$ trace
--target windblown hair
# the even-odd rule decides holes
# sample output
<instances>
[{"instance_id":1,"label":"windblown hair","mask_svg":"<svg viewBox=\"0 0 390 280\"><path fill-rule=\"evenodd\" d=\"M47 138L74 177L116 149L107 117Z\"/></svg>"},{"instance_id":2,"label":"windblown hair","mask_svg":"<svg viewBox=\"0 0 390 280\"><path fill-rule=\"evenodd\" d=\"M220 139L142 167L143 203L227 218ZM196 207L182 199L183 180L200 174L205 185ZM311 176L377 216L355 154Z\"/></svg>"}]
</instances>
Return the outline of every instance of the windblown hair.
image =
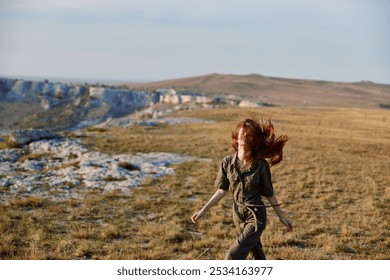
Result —
<instances>
[{"instance_id":1,"label":"windblown hair","mask_svg":"<svg viewBox=\"0 0 390 280\"><path fill-rule=\"evenodd\" d=\"M237 143L239 131L242 127L246 133L245 142L249 152L244 156L244 160L250 165L255 161L262 158L269 159L270 166L276 165L283 160L283 148L285 144L290 138L286 135L282 135L277 138L275 136L274 129L271 118L266 122L262 120L257 120L253 115L252 118L241 121L232 133L232 146L237 152L238 148L238 143Z\"/></svg>"}]
</instances>

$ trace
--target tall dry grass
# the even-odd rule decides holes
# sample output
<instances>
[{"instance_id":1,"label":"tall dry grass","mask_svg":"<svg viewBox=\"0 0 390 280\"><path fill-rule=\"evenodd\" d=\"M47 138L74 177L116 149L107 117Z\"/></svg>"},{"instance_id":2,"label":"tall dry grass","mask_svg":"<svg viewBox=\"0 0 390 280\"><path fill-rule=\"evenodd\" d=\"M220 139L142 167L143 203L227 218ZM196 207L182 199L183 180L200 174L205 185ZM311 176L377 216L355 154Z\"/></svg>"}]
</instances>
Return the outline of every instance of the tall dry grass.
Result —
<instances>
[{"instance_id":1,"label":"tall dry grass","mask_svg":"<svg viewBox=\"0 0 390 280\"><path fill-rule=\"evenodd\" d=\"M142 186L133 189L127 194L119 192L105 193L91 191L84 200L72 200L60 202L38 197L12 200L0 207L0 259L221 259L237 234L231 220L231 198L227 198L212 210L196 225L190 221L190 216L208 200L214 191L213 183L221 159L234 151L230 146L231 132L238 121L254 113L266 118L272 115L278 135L286 133L292 138L285 148L284 161L271 169L275 191L286 214L296 227L292 233L285 233L273 210L269 208L268 225L262 237L265 252L269 259L390 259L390 237L389 212L390 194L388 174L390 170L389 150L390 138L389 111L382 110L308 108L267 108L248 110L236 108L184 111L175 116L197 117L215 120L214 124L185 124L172 126L113 128L106 130L86 130L88 137L81 138L89 149L102 151L111 154L159 151L181 153L211 160L188 162L174 166L176 174L162 178L147 180Z\"/></svg>"}]
</instances>

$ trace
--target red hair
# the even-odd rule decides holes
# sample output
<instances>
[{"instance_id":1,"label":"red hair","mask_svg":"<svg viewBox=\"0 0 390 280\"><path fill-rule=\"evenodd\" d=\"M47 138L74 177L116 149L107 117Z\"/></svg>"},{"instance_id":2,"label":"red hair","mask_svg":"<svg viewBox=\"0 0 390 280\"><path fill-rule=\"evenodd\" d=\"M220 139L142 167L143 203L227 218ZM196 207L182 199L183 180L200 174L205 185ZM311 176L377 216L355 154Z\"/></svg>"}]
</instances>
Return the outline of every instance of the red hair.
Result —
<instances>
[{"instance_id":1,"label":"red hair","mask_svg":"<svg viewBox=\"0 0 390 280\"><path fill-rule=\"evenodd\" d=\"M246 119L240 122L232 133L232 146L237 152L238 148L238 142L237 144L239 130L243 128L246 133L246 137L245 142L250 152L245 155L244 159L250 166L254 161L262 158L269 159L270 166L275 165L283 160L283 148L285 144L290 138L286 135L282 135L277 138L275 138L274 128L272 123L271 118L266 122L258 120L252 116L252 119Z\"/></svg>"}]
</instances>

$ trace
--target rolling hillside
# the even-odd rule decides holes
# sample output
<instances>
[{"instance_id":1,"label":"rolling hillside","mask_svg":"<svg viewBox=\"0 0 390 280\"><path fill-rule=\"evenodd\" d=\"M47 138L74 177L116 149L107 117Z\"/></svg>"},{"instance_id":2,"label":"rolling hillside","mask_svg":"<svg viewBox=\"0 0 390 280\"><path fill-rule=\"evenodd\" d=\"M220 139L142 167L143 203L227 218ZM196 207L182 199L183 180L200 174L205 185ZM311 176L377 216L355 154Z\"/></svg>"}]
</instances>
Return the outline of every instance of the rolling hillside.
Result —
<instances>
[{"instance_id":1,"label":"rolling hillside","mask_svg":"<svg viewBox=\"0 0 390 280\"><path fill-rule=\"evenodd\" d=\"M309 106L342 107L373 108L386 107L390 104L390 85L376 84L369 81L365 81L353 83L348 83L278 78L268 77L256 74L246 75L232 75L210 74L208 75L200 76L146 83L126 84L127 87L131 88L152 90L159 88L173 88L177 90L181 90L198 91L208 93L244 96L257 99L261 102L281 106Z\"/></svg>"}]
</instances>

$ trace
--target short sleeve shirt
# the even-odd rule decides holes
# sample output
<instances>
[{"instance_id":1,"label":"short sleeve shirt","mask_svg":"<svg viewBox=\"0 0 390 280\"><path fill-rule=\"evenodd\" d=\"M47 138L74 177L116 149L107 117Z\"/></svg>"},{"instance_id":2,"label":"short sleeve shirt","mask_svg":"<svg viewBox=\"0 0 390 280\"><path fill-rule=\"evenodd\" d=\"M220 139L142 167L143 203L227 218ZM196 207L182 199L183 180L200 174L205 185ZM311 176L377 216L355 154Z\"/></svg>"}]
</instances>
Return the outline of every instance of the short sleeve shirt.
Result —
<instances>
[{"instance_id":1,"label":"short sleeve shirt","mask_svg":"<svg viewBox=\"0 0 390 280\"><path fill-rule=\"evenodd\" d=\"M252 164L249 168L239 171L238 164L238 157L236 152L235 154L224 158L222 161L215 183L215 187L224 190L230 190L233 196L233 200L242 204L250 204L263 205L261 198L261 196L270 197L274 194L273 186L272 186L270 170L268 162L264 159L260 159L252 163Z\"/></svg>"}]
</instances>

